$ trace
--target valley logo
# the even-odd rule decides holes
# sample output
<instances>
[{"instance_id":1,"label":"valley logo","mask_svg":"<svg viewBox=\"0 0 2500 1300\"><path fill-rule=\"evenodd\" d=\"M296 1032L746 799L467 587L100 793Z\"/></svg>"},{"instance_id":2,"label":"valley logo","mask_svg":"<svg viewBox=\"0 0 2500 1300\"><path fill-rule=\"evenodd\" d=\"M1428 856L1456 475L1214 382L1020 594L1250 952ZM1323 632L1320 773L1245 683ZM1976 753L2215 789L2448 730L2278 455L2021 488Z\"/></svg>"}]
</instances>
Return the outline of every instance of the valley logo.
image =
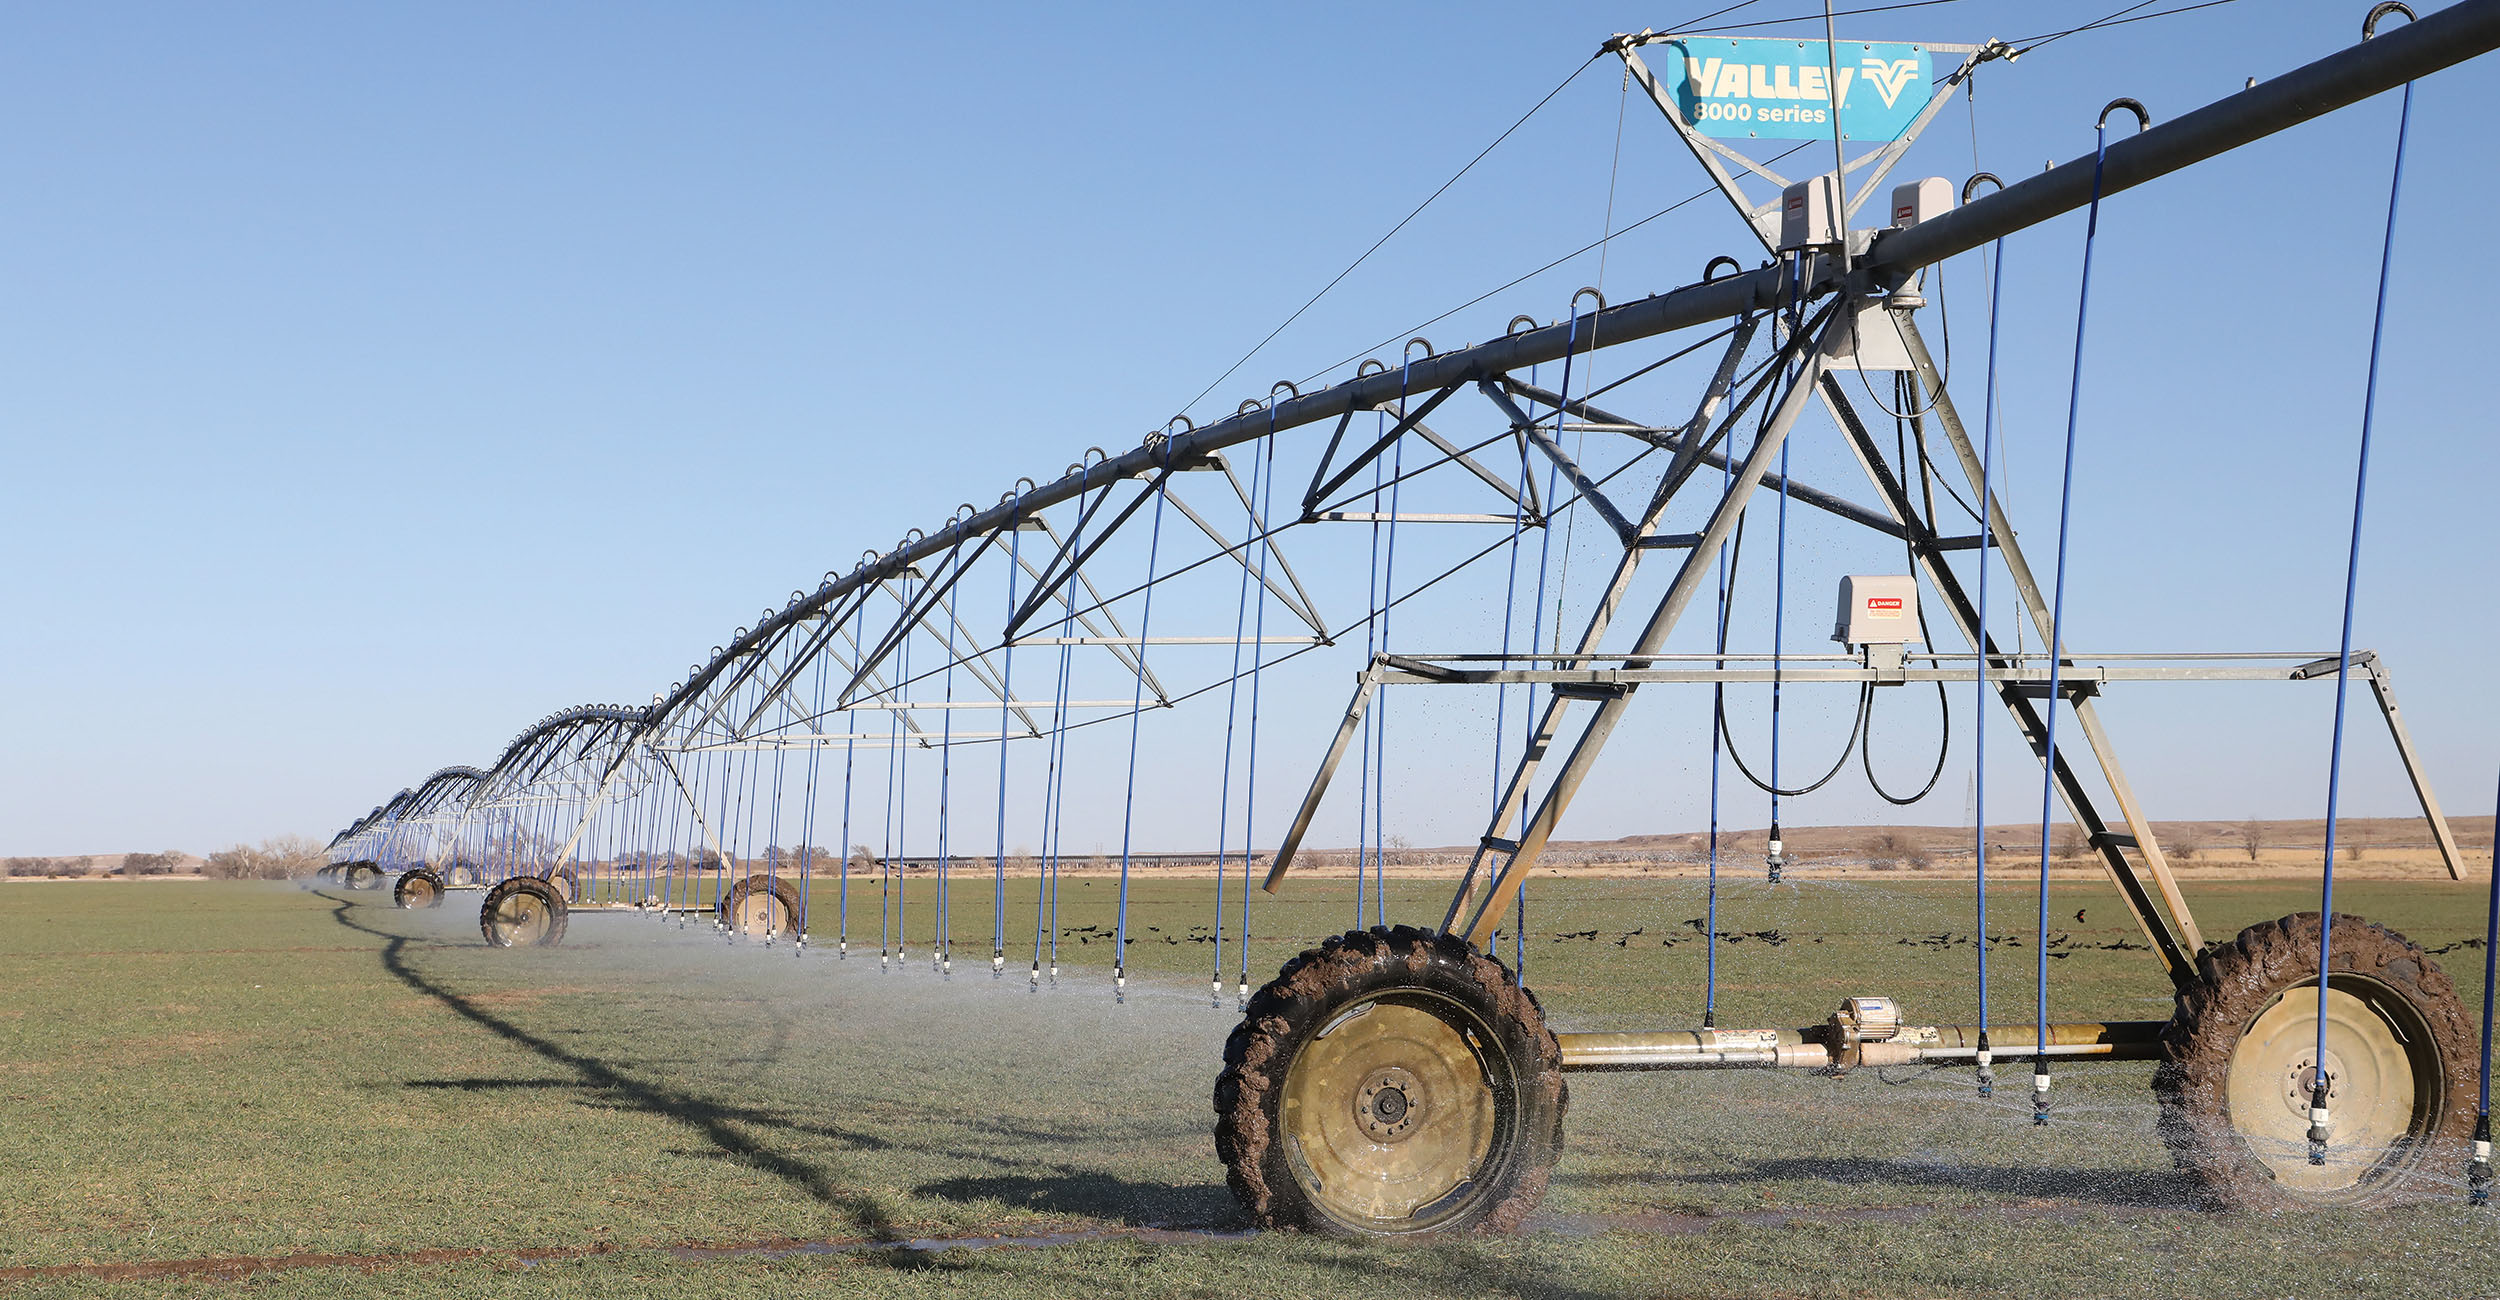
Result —
<instances>
[{"instance_id":1,"label":"valley logo","mask_svg":"<svg viewBox=\"0 0 2500 1300\"><path fill-rule=\"evenodd\" d=\"M1840 42L1841 59L1831 59L1823 42L1767 39L1676 38L1662 43L1682 56L1667 58L1662 81L1687 126L1713 138L1816 139L1832 135L1832 105L1837 101L1842 139L1875 142L1896 140L1932 98L1932 65L1927 48L1917 44Z\"/></svg>"}]
</instances>

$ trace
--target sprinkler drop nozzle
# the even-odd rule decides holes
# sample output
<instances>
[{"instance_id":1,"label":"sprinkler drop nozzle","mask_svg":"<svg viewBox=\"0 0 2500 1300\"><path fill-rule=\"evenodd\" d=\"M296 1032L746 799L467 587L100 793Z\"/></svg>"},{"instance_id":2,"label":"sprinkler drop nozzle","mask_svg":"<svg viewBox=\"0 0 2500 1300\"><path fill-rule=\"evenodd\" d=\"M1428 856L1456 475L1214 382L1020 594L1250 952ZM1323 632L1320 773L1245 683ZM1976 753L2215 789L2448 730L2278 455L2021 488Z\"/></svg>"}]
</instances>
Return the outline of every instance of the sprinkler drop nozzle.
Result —
<instances>
[{"instance_id":1,"label":"sprinkler drop nozzle","mask_svg":"<svg viewBox=\"0 0 2500 1300\"><path fill-rule=\"evenodd\" d=\"M1975 1058L1976 1068L1976 1079L1978 1095L1984 1098L1992 1096L1995 1080L1992 1064L1994 1055L1987 1035L1984 1028L1979 1037Z\"/></svg>"},{"instance_id":2,"label":"sprinkler drop nozzle","mask_svg":"<svg viewBox=\"0 0 2500 1300\"><path fill-rule=\"evenodd\" d=\"M2036 1057L2033 1078L2034 1087L2033 1108L2033 1126L2047 1126L2049 1122L2048 1113L2048 1096L2051 1080L2047 1057Z\"/></svg>"},{"instance_id":3,"label":"sprinkler drop nozzle","mask_svg":"<svg viewBox=\"0 0 2500 1300\"><path fill-rule=\"evenodd\" d=\"M2331 1134L2331 1119L2329 1104L2331 1078L2321 1069L2317 1073L2312 1091L2307 1134L2308 1163L2313 1166L2323 1166L2326 1162L2327 1147Z\"/></svg>"},{"instance_id":4,"label":"sprinkler drop nozzle","mask_svg":"<svg viewBox=\"0 0 2500 1300\"><path fill-rule=\"evenodd\" d=\"M1788 861L1784 852L1784 845L1778 826L1774 825L1770 830L1766 848L1767 883L1778 884L1782 882L1783 869Z\"/></svg>"},{"instance_id":5,"label":"sprinkler drop nozzle","mask_svg":"<svg viewBox=\"0 0 2500 1300\"><path fill-rule=\"evenodd\" d=\"M2491 1163L2490 1119L2487 1112L2478 1116L2473 1138L2474 1155L2468 1166L2468 1204L2478 1206L2489 1204L2493 1173Z\"/></svg>"}]
</instances>

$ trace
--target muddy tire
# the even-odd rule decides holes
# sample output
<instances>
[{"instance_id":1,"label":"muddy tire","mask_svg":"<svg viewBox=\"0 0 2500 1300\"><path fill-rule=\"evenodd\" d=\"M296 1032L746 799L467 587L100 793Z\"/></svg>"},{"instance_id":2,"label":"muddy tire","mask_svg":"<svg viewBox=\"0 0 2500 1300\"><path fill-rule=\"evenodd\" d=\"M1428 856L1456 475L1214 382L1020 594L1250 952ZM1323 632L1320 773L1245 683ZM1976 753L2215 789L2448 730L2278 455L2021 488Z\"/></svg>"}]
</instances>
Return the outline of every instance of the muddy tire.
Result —
<instances>
[{"instance_id":1,"label":"muddy tire","mask_svg":"<svg viewBox=\"0 0 2500 1300\"><path fill-rule=\"evenodd\" d=\"M2375 1206L2444 1195L2474 1121L2479 1038L2448 977L2417 946L2399 934L2352 916L2336 915L2330 954L2327 1056L2332 1134L2325 1166L2307 1164L2307 1106L2314 1079L2320 925L2317 913L2301 913L2252 927L2201 955L2199 981L2182 999L2165 1034L2165 1061L2154 1077L2163 1137L2179 1166L2199 1178L2214 1205L2262 1209Z\"/></svg>"},{"instance_id":2,"label":"muddy tire","mask_svg":"<svg viewBox=\"0 0 2500 1300\"><path fill-rule=\"evenodd\" d=\"M402 873L394 888L394 900L401 909L431 908L440 906L444 892L441 880L430 868L420 867Z\"/></svg>"},{"instance_id":3,"label":"muddy tire","mask_svg":"<svg viewBox=\"0 0 2500 1300\"><path fill-rule=\"evenodd\" d=\"M346 888L354 890L372 890L381 888L387 874L378 864L370 861L360 861L347 864L342 873L342 883Z\"/></svg>"},{"instance_id":4,"label":"muddy tire","mask_svg":"<svg viewBox=\"0 0 2500 1300\"><path fill-rule=\"evenodd\" d=\"M801 913L799 893L791 883L766 873L757 873L736 882L724 896L718 910L720 918L732 933L762 938L795 933Z\"/></svg>"},{"instance_id":5,"label":"muddy tire","mask_svg":"<svg viewBox=\"0 0 2500 1300\"><path fill-rule=\"evenodd\" d=\"M568 907L558 890L543 877L517 876L500 881L487 892L480 909L480 929L490 947L560 946L568 923Z\"/></svg>"},{"instance_id":6,"label":"muddy tire","mask_svg":"<svg viewBox=\"0 0 2500 1300\"><path fill-rule=\"evenodd\" d=\"M1234 1194L1260 1227L1362 1237L1515 1230L1545 1192L1560 1148L1567 1095L1558 1046L1533 996L1500 964L1457 938L1408 926L1348 933L1298 955L1256 994L1225 1047L1225 1068L1214 1090L1217 1150Z\"/></svg>"}]
</instances>

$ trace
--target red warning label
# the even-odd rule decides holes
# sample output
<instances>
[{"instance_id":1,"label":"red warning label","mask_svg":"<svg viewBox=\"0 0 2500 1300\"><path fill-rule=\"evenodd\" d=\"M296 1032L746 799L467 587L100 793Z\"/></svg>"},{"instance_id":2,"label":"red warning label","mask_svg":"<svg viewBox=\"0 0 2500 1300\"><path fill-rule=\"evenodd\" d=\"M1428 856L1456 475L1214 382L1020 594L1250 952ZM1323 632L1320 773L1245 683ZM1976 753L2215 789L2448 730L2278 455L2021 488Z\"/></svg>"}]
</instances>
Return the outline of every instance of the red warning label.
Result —
<instances>
[{"instance_id":1,"label":"red warning label","mask_svg":"<svg viewBox=\"0 0 2500 1300\"><path fill-rule=\"evenodd\" d=\"M1899 597L1873 596L1866 599L1866 610L1869 617L1874 618L1897 619L1904 617L1904 599Z\"/></svg>"}]
</instances>

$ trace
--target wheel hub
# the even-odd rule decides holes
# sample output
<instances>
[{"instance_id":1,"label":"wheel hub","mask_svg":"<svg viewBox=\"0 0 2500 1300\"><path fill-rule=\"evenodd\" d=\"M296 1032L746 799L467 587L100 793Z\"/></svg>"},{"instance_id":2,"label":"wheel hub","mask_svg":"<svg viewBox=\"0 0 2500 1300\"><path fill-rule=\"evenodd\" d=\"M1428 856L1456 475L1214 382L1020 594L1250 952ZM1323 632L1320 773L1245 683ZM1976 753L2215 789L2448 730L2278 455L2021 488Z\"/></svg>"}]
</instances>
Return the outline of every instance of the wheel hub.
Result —
<instances>
[{"instance_id":1,"label":"wheel hub","mask_svg":"<svg viewBox=\"0 0 2500 1300\"><path fill-rule=\"evenodd\" d=\"M1413 1075L1404 1069L1392 1066L1375 1071L1366 1079L1353 1100L1357 1124L1374 1142L1389 1143L1402 1141L1416 1132L1422 1111L1417 1102L1421 1087Z\"/></svg>"},{"instance_id":2,"label":"wheel hub","mask_svg":"<svg viewBox=\"0 0 2500 1300\"><path fill-rule=\"evenodd\" d=\"M733 907L732 927L741 934L756 935L775 933L784 927L781 923L779 899L767 891L752 891L741 898Z\"/></svg>"},{"instance_id":3,"label":"wheel hub","mask_svg":"<svg viewBox=\"0 0 2500 1300\"><path fill-rule=\"evenodd\" d=\"M2284 1070L2282 1095L2286 1109L2306 1125L2317 1081L2316 1067L2309 1057L2314 1056L2314 1051L2287 1065ZM2331 1049L2327 1054L2327 1084L2329 1104L2331 1108L2343 1099L2346 1091L2343 1081L2347 1076L2343 1060Z\"/></svg>"},{"instance_id":4,"label":"wheel hub","mask_svg":"<svg viewBox=\"0 0 2500 1300\"><path fill-rule=\"evenodd\" d=\"M550 928L550 914L537 898L517 893L506 898L496 910L499 927L513 946L526 946L535 943Z\"/></svg>"}]
</instances>

